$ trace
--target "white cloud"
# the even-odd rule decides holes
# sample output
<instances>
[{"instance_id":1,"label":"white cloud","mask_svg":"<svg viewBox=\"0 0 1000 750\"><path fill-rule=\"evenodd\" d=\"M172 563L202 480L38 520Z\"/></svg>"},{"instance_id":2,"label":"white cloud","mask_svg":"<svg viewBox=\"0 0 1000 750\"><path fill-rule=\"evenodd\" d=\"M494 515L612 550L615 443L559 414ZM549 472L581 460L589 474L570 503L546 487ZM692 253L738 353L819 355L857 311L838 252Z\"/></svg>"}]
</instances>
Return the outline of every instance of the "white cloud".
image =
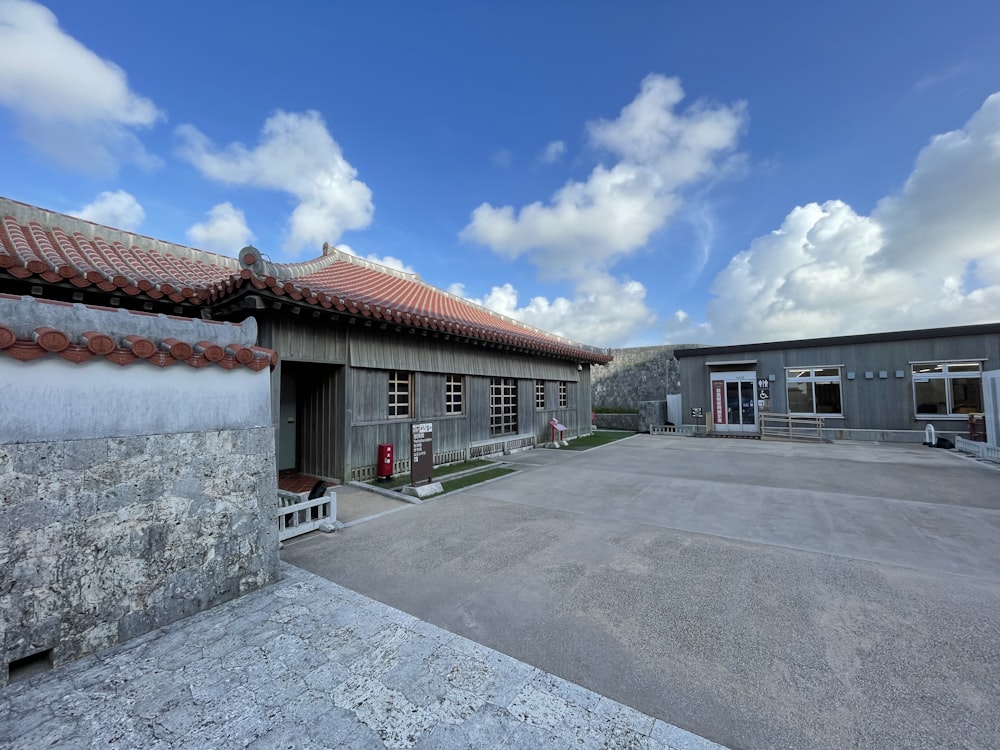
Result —
<instances>
[{"instance_id":1,"label":"white cloud","mask_svg":"<svg viewBox=\"0 0 1000 750\"><path fill-rule=\"evenodd\" d=\"M593 121L586 127L592 146L613 156L610 164L596 164L586 180L569 180L545 202L537 201L518 208L481 203L460 235L463 240L482 244L510 259L525 257L547 277L570 279L575 285L573 298L535 298L523 307L517 307L517 291L509 285L495 287L482 303L520 320L586 343L608 346L642 338L656 318L645 303L646 288L639 282L615 278L610 272L615 263L648 243L653 234L664 227L682 204L685 190L725 172L746 119L743 103L727 106L696 102L682 111L678 108L685 95L677 79L652 74L643 79L639 93L614 120ZM565 153L565 143L552 141L541 157L555 160Z\"/></svg>"},{"instance_id":2,"label":"white cloud","mask_svg":"<svg viewBox=\"0 0 1000 750\"><path fill-rule=\"evenodd\" d=\"M129 231L133 231L139 227L145 218L145 211L136 198L126 191L119 190L114 192L106 191L101 193L90 203L75 211L69 212L74 216L97 223Z\"/></svg>"},{"instance_id":3,"label":"white cloud","mask_svg":"<svg viewBox=\"0 0 1000 750\"><path fill-rule=\"evenodd\" d=\"M559 297L551 300L540 296L531 298L525 306L518 307L518 292L510 283L493 287L487 295L480 299L466 297L464 285L455 283L448 288L450 292L507 316L563 337L594 346L618 346L645 331L654 322L655 316L645 303L646 288L637 281L620 281L606 274L596 274L577 286L573 298Z\"/></svg>"},{"instance_id":4,"label":"white cloud","mask_svg":"<svg viewBox=\"0 0 1000 750\"><path fill-rule=\"evenodd\" d=\"M492 155L491 159L495 166L505 168L510 167L513 156L512 152L508 148L503 148L498 150Z\"/></svg>"},{"instance_id":5,"label":"white cloud","mask_svg":"<svg viewBox=\"0 0 1000 750\"><path fill-rule=\"evenodd\" d=\"M735 256L714 282L706 320L715 341L722 343L775 340L989 322L1000 318L1000 95L992 94L962 129L934 137L919 153L913 170L902 189L879 202L871 216L860 215L840 200L801 206L790 212L778 230L754 240L748 249Z\"/></svg>"},{"instance_id":6,"label":"white cloud","mask_svg":"<svg viewBox=\"0 0 1000 750\"><path fill-rule=\"evenodd\" d=\"M918 80L914 87L917 91L938 85L970 72L974 67L967 61L962 61L940 72L928 74Z\"/></svg>"},{"instance_id":7,"label":"white cloud","mask_svg":"<svg viewBox=\"0 0 1000 750\"><path fill-rule=\"evenodd\" d=\"M745 119L743 104L731 106L695 103L682 112L674 111L684 94L677 79L652 74L643 80L640 92L613 121L598 121L587 126L592 145L610 152L617 159L611 166L597 165L586 181L569 181L552 196L548 203L536 202L517 208L483 203L473 211L469 224L460 232L463 239L485 245L510 259L525 255L549 274L581 278L594 270L606 269L620 258L645 245L653 233L663 227L681 204L681 189L716 174L734 148Z\"/></svg>"},{"instance_id":8,"label":"white cloud","mask_svg":"<svg viewBox=\"0 0 1000 750\"><path fill-rule=\"evenodd\" d=\"M872 214L886 229L886 245L879 253L878 262L888 265L916 265L938 274L953 273L955 256L966 260L987 259L1000 252L1000 92L989 97L962 129L934 137L918 156L913 170L900 193L889 197L880 202Z\"/></svg>"},{"instance_id":9,"label":"white cloud","mask_svg":"<svg viewBox=\"0 0 1000 750\"><path fill-rule=\"evenodd\" d=\"M548 143L539 157L539 161L544 164L553 164L561 159L566 154L566 145L564 141L559 140L555 140Z\"/></svg>"},{"instance_id":10,"label":"white cloud","mask_svg":"<svg viewBox=\"0 0 1000 750\"><path fill-rule=\"evenodd\" d=\"M208 213L208 219L204 222L196 223L187 230L187 237L198 247L232 256L255 239L254 235L247 225L244 212L227 201L213 207Z\"/></svg>"},{"instance_id":11,"label":"white cloud","mask_svg":"<svg viewBox=\"0 0 1000 750\"><path fill-rule=\"evenodd\" d=\"M373 254L369 254L366 259L387 267L397 270L409 273L415 273L414 268L403 261L393 256L378 256Z\"/></svg>"},{"instance_id":12,"label":"white cloud","mask_svg":"<svg viewBox=\"0 0 1000 750\"><path fill-rule=\"evenodd\" d=\"M370 224L374 210L371 191L365 183L357 179L357 170L345 159L339 146L331 136L319 112L290 113L279 110L264 123L258 145L252 150L240 143L233 143L221 150L215 148L208 138L192 125L183 125L177 130L182 142L180 153L207 177L226 184L251 186L287 192L297 199L298 204L290 216L285 250L298 251L305 247L319 248L324 241L334 242L347 230L364 228Z\"/></svg>"},{"instance_id":13,"label":"white cloud","mask_svg":"<svg viewBox=\"0 0 1000 750\"><path fill-rule=\"evenodd\" d=\"M69 166L89 171L112 171L125 161L152 168L160 161L146 152L133 130L152 126L163 116L152 101L130 90L125 72L115 64L102 58L60 29L55 15L42 5L26 0L3 0L0 4L0 104L13 112L19 123L23 137L43 153Z\"/></svg>"}]
</instances>

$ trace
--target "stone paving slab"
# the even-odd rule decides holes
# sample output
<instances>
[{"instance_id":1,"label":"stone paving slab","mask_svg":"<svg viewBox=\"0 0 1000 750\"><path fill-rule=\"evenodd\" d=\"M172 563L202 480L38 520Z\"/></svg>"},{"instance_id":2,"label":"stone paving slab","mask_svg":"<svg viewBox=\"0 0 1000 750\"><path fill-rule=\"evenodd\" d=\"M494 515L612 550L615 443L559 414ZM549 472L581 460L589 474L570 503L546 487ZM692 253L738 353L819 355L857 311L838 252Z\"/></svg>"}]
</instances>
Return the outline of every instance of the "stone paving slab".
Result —
<instances>
[{"instance_id":1,"label":"stone paving slab","mask_svg":"<svg viewBox=\"0 0 1000 750\"><path fill-rule=\"evenodd\" d=\"M111 649L0 689L0 747L15 749L108 747L137 748L414 748L418 750L464 748L554 748L672 750L724 750L721 746L287 564L281 582Z\"/></svg>"}]
</instances>

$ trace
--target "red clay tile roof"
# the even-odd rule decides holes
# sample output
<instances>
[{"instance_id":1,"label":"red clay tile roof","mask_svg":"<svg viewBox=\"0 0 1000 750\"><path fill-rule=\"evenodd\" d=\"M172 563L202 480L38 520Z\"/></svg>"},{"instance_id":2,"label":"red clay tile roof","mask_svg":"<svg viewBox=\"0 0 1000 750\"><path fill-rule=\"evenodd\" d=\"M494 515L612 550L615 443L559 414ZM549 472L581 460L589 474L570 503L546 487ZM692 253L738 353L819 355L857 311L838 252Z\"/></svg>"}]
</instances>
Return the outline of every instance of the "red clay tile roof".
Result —
<instances>
[{"instance_id":1,"label":"red clay tile roof","mask_svg":"<svg viewBox=\"0 0 1000 750\"><path fill-rule=\"evenodd\" d=\"M256 371L277 365L277 353L269 349L225 341L201 340L192 345L172 337L153 337L137 334L121 334L122 315L147 317L147 313L126 311L100 307L11 295L0 293L0 354L25 362L48 356L57 356L74 363L81 363L99 357L121 365L144 362L161 367L182 363L195 368L216 365L228 370L243 366ZM190 327L216 325L219 336L225 336L229 324L215 323L184 318L171 318ZM67 330L45 325L33 327L24 320L55 322L56 316L67 324ZM103 330L77 331L81 321L92 321L99 325L104 322ZM97 316L69 313L57 316L58 308L97 312ZM41 305L41 309L25 314L25 305Z\"/></svg>"},{"instance_id":2,"label":"red clay tile roof","mask_svg":"<svg viewBox=\"0 0 1000 750\"><path fill-rule=\"evenodd\" d=\"M486 342L544 355L590 363L609 363L610 354L517 322L424 283L416 275L399 272L332 249L313 261L295 264L268 263L252 248L235 259L106 227L0 197L0 284L4 276L96 290L108 296L121 295L207 308L223 303L244 287L253 287L257 292L343 313L387 322L401 327L440 332L479 342Z\"/></svg>"}]
</instances>

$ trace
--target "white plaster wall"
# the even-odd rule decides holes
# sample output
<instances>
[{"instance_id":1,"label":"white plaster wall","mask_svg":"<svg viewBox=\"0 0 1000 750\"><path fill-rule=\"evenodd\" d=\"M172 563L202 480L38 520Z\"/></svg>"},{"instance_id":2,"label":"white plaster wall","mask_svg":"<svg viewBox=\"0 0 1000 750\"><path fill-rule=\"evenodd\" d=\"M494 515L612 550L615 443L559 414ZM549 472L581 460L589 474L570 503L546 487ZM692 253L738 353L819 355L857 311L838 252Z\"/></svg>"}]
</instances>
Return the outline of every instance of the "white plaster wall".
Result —
<instances>
[{"instance_id":1,"label":"white plaster wall","mask_svg":"<svg viewBox=\"0 0 1000 750\"><path fill-rule=\"evenodd\" d=\"M680 392L673 394L668 394L666 398L667 404L667 414L668 421L675 425L679 425L683 424L682 399Z\"/></svg>"},{"instance_id":2,"label":"white plaster wall","mask_svg":"<svg viewBox=\"0 0 1000 750\"><path fill-rule=\"evenodd\" d=\"M0 444L226 430L270 426L270 381L268 368L258 372L242 366L230 371L211 364L197 370L181 363L161 368L142 362L122 366L98 359L78 365L51 355L26 363L0 356Z\"/></svg>"},{"instance_id":3,"label":"white plaster wall","mask_svg":"<svg viewBox=\"0 0 1000 750\"><path fill-rule=\"evenodd\" d=\"M992 447L1000 447L1000 370L986 371L982 376L982 382L984 394L984 404L987 439L987 444Z\"/></svg>"}]
</instances>

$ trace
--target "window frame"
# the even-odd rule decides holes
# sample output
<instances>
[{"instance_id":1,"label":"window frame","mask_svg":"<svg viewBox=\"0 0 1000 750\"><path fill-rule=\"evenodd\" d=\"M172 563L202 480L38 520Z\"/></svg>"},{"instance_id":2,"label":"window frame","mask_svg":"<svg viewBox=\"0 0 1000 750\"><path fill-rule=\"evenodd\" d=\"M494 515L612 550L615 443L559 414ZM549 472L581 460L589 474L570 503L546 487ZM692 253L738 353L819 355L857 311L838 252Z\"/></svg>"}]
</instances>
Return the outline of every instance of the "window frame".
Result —
<instances>
[{"instance_id":1,"label":"window frame","mask_svg":"<svg viewBox=\"0 0 1000 750\"><path fill-rule=\"evenodd\" d=\"M914 418L919 420L942 419L968 419L969 413L981 413L984 406L984 397L982 387L983 359L965 359L957 358L946 360L931 360L910 362L911 395ZM942 382L944 386L946 412L919 412L920 401L917 395L917 384L932 382ZM979 386L979 412L955 412L954 393L953 387L961 380L976 380ZM928 367L940 368L936 371L918 372L917 367ZM976 366L977 370L962 369L950 370L953 368Z\"/></svg>"},{"instance_id":2,"label":"window frame","mask_svg":"<svg viewBox=\"0 0 1000 750\"><path fill-rule=\"evenodd\" d=\"M568 408L568 386L567 381L559 381L558 388L558 398L559 408L564 409Z\"/></svg>"},{"instance_id":3,"label":"window frame","mask_svg":"<svg viewBox=\"0 0 1000 750\"><path fill-rule=\"evenodd\" d=\"M464 383L464 377L460 375L445 375L444 395L445 401L445 412L446 416L459 416L465 414Z\"/></svg>"},{"instance_id":4,"label":"window frame","mask_svg":"<svg viewBox=\"0 0 1000 750\"><path fill-rule=\"evenodd\" d=\"M809 365L805 366L785 366L785 391L787 412L791 415L825 418L843 418L843 365ZM818 411L816 385L837 385L839 411L833 412ZM795 385L809 385L809 396L812 406L812 411L793 411L790 396L790 386ZM825 374L817 375L817 371L836 370L836 375ZM793 372L804 372L808 371L808 375L792 375Z\"/></svg>"},{"instance_id":5,"label":"window frame","mask_svg":"<svg viewBox=\"0 0 1000 750\"><path fill-rule=\"evenodd\" d=\"M412 417L413 393L413 376L411 372L394 370L388 372L387 415L389 419L407 419Z\"/></svg>"},{"instance_id":6,"label":"window frame","mask_svg":"<svg viewBox=\"0 0 1000 750\"><path fill-rule=\"evenodd\" d=\"M490 381L490 436L493 437L514 434L518 434L518 380L513 378L492 377Z\"/></svg>"},{"instance_id":7,"label":"window frame","mask_svg":"<svg viewBox=\"0 0 1000 750\"><path fill-rule=\"evenodd\" d=\"M536 411L543 411L546 407L546 384L544 380L536 379L535 382L535 407Z\"/></svg>"}]
</instances>

